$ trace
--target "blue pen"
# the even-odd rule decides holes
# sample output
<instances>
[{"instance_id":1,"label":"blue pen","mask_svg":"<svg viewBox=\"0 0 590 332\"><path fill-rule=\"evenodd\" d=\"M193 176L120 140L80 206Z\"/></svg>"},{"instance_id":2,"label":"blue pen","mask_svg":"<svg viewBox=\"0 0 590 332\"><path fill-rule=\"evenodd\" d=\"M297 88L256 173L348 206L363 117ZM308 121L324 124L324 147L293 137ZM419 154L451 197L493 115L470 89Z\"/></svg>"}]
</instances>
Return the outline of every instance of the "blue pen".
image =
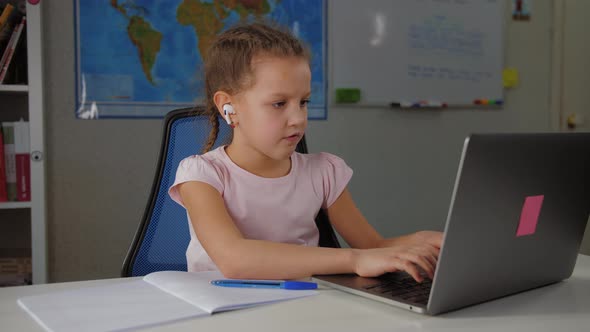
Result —
<instances>
[{"instance_id":1,"label":"blue pen","mask_svg":"<svg viewBox=\"0 0 590 332\"><path fill-rule=\"evenodd\" d=\"M306 290L317 289L317 284L312 282L294 281L280 281L258 280L247 280L225 279L217 280L210 281L212 285L224 287L247 288L271 288L275 289L298 290Z\"/></svg>"}]
</instances>

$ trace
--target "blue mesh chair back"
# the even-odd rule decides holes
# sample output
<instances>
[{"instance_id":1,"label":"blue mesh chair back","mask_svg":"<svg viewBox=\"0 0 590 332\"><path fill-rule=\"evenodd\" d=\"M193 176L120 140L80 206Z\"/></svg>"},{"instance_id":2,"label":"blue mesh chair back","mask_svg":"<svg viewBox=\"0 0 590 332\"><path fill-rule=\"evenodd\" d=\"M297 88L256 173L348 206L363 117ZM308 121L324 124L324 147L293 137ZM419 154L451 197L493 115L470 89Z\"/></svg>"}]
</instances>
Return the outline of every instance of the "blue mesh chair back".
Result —
<instances>
[{"instance_id":1,"label":"blue mesh chair back","mask_svg":"<svg viewBox=\"0 0 590 332\"><path fill-rule=\"evenodd\" d=\"M204 146L207 141L211 127L208 118L200 108L190 108L171 111L164 120L164 131L160 155L152 190L145 212L123 265L122 276L143 276L155 271L174 270L187 271L186 252L190 238L186 210L172 200L168 194L168 188L173 184L178 166L181 160L191 155L201 153ZM324 211L320 211L316 220L320 235L320 246L329 247L340 247L336 236ZM219 135L213 148L226 143L231 132L230 127L220 118ZM297 151L303 153L307 153L305 137L298 146Z\"/></svg>"}]
</instances>

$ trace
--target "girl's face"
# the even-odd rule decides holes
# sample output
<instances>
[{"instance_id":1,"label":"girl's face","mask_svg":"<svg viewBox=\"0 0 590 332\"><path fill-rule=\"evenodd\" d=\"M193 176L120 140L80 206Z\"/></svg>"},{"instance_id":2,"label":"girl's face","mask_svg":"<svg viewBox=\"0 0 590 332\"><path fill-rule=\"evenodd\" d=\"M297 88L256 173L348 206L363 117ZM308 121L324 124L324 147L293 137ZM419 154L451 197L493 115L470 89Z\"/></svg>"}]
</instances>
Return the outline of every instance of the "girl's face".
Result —
<instances>
[{"instance_id":1,"label":"girl's face","mask_svg":"<svg viewBox=\"0 0 590 332\"><path fill-rule=\"evenodd\" d=\"M276 160L281 160L290 157L303 135L307 125L307 111L311 90L311 74L308 62L304 58L293 57L260 56L254 58L252 62L253 76L253 84L247 89L237 94L232 104L237 114L237 126L234 132L234 141L240 145L244 144L270 158Z\"/></svg>"}]
</instances>

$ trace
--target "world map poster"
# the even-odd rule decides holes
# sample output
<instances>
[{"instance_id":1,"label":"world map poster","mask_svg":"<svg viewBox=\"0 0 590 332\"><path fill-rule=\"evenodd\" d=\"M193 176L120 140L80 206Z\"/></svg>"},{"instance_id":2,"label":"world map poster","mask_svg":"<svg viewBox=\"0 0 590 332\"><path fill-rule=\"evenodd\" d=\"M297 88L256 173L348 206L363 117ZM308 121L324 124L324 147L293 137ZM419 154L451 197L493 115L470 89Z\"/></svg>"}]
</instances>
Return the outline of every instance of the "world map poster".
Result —
<instances>
[{"instance_id":1,"label":"world map poster","mask_svg":"<svg viewBox=\"0 0 590 332\"><path fill-rule=\"evenodd\" d=\"M326 76L326 0L100 0L74 0L76 15L76 116L81 119L155 117L162 117L173 109L204 104L203 56L217 34L243 20L252 21L259 19L275 22L288 28L308 45L312 54L312 94L307 116L311 119L325 119L327 115Z\"/></svg>"}]
</instances>

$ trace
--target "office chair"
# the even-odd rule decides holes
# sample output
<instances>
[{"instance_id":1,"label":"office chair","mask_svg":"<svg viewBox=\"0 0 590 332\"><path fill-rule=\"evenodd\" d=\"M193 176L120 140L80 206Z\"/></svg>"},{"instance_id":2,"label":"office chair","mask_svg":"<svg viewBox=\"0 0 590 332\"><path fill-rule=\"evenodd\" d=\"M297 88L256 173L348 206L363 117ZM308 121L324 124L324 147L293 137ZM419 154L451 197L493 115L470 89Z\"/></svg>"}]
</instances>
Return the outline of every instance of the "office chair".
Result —
<instances>
[{"instance_id":1,"label":"office chair","mask_svg":"<svg viewBox=\"0 0 590 332\"><path fill-rule=\"evenodd\" d=\"M186 271L187 267L185 254L190 240L189 229L185 209L170 199L167 191L174 181L177 168L181 160L188 156L200 153L208 137L211 128L208 117L204 112L204 108L186 108L172 111L167 114L164 121L163 138L156 173L151 192L144 214L124 262L122 273L122 277L143 276L156 271L171 270ZM325 212L320 210L316 219L316 224L320 233L319 246L339 248L339 243ZM230 128L220 116L219 135L213 148L225 143L230 133ZM308 153L304 136L295 150L301 153Z\"/></svg>"}]
</instances>

